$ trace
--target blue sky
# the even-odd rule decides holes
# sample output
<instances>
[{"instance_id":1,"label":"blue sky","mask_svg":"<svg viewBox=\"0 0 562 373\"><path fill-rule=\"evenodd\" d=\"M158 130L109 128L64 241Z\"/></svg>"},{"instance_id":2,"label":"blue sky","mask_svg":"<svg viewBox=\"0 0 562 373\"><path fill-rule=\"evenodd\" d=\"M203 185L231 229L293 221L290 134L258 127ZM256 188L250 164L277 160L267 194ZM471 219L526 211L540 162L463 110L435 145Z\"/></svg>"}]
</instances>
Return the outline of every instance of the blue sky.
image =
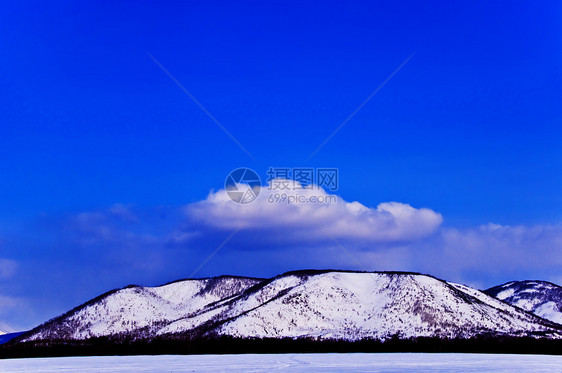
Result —
<instances>
[{"instance_id":1,"label":"blue sky","mask_svg":"<svg viewBox=\"0 0 562 373\"><path fill-rule=\"evenodd\" d=\"M270 166L338 167L340 178L338 198L358 202L374 211L380 203L393 201L433 211L443 219L423 237L380 241L380 237L342 237L367 269L399 269L424 271L480 286L529 277L559 281L562 238L562 104L562 6L556 2L309 2L274 1L262 2L21 2L5 4L0 19L2 57L0 80L0 301L0 319L17 328L27 328L106 290L131 283L156 284L186 276L229 235L231 226L201 222L201 216L184 213L201 207L217 208L208 197L223 187L226 174L238 167L251 167L263 177ZM266 216L269 226L252 226L231 240L201 271L199 275L234 274L267 276L299 267L358 268L344 256L318 254L318 250L334 246L330 241L305 242L298 235L280 245L267 239L296 228L277 224L276 213ZM148 57L151 53L254 157L250 158ZM410 55L412 59L309 161L308 156ZM178 232L197 233L188 244L169 239ZM485 255L498 256L495 269L480 261ZM428 262L431 257L450 258L448 263ZM230 217L244 220L253 214Z\"/></svg>"}]
</instances>

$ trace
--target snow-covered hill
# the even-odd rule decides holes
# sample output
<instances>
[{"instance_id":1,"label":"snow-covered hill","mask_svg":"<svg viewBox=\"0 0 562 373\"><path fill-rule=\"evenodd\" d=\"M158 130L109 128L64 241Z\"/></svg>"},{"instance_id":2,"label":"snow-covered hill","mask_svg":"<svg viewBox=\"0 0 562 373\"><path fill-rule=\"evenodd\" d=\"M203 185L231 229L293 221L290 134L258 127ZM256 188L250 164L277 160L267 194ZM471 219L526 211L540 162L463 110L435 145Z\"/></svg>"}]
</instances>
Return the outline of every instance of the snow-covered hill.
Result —
<instances>
[{"instance_id":1,"label":"snow-covered hill","mask_svg":"<svg viewBox=\"0 0 562 373\"><path fill-rule=\"evenodd\" d=\"M298 271L284 274L268 280L227 276L197 280L184 280L158 287L129 287L107 293L21 336L23 341L84 339L102 336L119 336L131 338L174 337L181 335L226 335L245 338L250 337L307 337L354 340L366 338L385 339L394 336L406 338L424 336L465 338L485 334L522 336L535 335L562 338L562 331L559 326L466 286L446 282L427 275L391 272L364 273L336 271Z\"/></svg>"},{"instance_id":2,"label":"snow-covered hill","mask_svg":"<svg viewBox=\"0 0 562 373\"><path fill-rule=\"evenodd\" d=\"M80 339L121 334L138 338L152 335L163 327L180 319L191 316L217 301L226 300L263 281L262 279L247 278L227 276L213 278L192 280L183 280L156 287L129 286L125 288L108 292L32 330L26 340L51 339Z\"/></svg>"},{"instance_id":3,"label":"snow-covered hill","mask_svg":"<svg viewBox=\"0 0 562 373\"><path fill-rule=\"evenodd\" d=\"M562 287L545 281L512 281L483 291L489 295L497 298L514 306L519 307L534 314L562 325Z\"/></svg>"}]
</instances>

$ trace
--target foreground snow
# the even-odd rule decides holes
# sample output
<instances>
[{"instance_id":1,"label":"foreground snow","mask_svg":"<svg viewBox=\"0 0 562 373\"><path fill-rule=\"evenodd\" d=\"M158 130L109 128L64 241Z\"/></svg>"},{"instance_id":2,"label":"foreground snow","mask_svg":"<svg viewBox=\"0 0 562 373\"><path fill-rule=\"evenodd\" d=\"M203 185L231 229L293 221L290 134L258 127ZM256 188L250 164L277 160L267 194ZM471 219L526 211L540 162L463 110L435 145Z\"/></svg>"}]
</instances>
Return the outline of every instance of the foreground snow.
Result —
<instances>
[{"instance_id":1,"label":"foreground snow","mask_svg":"<svg viewBox=\"0 0 562 373\"><path fill-rule=\"evenodd\" d=\"M273 369L283 372L367 371L374 372L426 371L439 372L459 371L468 372L559 372L562 365L562 356L528 355L448 354L424 354L386 353L384 354L293 354L225 355L157 356L71 357L0 360L0 371L5 373L18 372L79 372L83 373L96 372L178 372L243 371L264 371Z\"/></svg>"}]
</instances>

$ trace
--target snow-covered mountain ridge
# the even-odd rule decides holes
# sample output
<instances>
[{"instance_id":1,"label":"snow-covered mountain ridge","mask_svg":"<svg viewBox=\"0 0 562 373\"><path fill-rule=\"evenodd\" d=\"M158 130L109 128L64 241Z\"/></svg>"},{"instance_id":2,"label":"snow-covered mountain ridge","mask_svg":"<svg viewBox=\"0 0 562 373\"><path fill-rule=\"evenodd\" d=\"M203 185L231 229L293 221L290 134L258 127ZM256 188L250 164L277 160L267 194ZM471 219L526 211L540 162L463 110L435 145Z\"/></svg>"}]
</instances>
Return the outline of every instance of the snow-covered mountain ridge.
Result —
<instances>
[{"instance_id":1,"label":"snow-covered mountain ridge","mask_svg":"<svg viewBox=\"0 0 562 373\"><path fill-rule=\"evenodd\" d=\"M545 319L550 320L562 325L562 287L549 282L541 281L513 281L505 284L490 288L484 291L485 293L512 305L523 309Z\"/></svg>"},{"instance_id":2,"label":"snow-covered mountain ridge","mask_svg":"<svg viewBox=\"0 0 562 373\"><path fill-rule=\"evenodd\" d=\"M178 281L157 287L131 286L104 294L32 330L21 337L21 341L56 340L84 340L92 337L113 336L136 339L187 336L217 336L224 335L245 338L291 338L310 337L324 339L358 340L368 338L384 340L394 336L405 338L421 337L466 338L481 335L539 336L562 339L562 330L560 326L500 301L482 292L463 285L450 283L422 274L398 272L378 272L310 271L290 272L271 279L261 279L227 276L213 278Z\"/></svg>"}]
</instances>

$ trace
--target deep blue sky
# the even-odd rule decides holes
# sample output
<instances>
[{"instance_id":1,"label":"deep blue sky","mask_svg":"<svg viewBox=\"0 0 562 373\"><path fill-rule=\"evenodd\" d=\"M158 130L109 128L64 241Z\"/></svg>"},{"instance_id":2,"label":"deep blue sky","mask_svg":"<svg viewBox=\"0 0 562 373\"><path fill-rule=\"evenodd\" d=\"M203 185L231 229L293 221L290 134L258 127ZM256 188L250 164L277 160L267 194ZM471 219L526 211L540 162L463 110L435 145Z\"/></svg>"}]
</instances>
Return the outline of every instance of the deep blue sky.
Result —
<instances>
[{"instance_id":1,"label":"deep blue sky","mask_svg":"<svg viewBox=\"0 0 562 373\"><path fill-rule=\"evenodd\" d=\"M0 125L0 257L16 262L22 272L34 258L48 258L44 248L57 246L65 233L48 225L69 215L109 208L117 203L146 209L184 205L204 199L211 190L221 189L228 171L246 165L265 175L268 166L338 167L340 171L340 197L372 207L389 200L432 209L444 215L444 226L462 228L489 223L529 226L562 222L562 5L556 1L330 2L275 1L237 2L19 2L4 3L0 16ZM386 77L412 53L416 55L310 162L307 157ZM255 157L250 159L160 70L147 53L159 60ZM124 279L117 276L52 308L58 311L101 290L142 276L134 272ZM80 268L80 257L59 254L56 263ZM26 298L26 286L22 288L9 296ZM145 277L150 280L169 280L162 274ZM38 278L29 275L20 281L36 282ZM0 287L13 287L17 276Z\"/></svg>"}]
</instances>

